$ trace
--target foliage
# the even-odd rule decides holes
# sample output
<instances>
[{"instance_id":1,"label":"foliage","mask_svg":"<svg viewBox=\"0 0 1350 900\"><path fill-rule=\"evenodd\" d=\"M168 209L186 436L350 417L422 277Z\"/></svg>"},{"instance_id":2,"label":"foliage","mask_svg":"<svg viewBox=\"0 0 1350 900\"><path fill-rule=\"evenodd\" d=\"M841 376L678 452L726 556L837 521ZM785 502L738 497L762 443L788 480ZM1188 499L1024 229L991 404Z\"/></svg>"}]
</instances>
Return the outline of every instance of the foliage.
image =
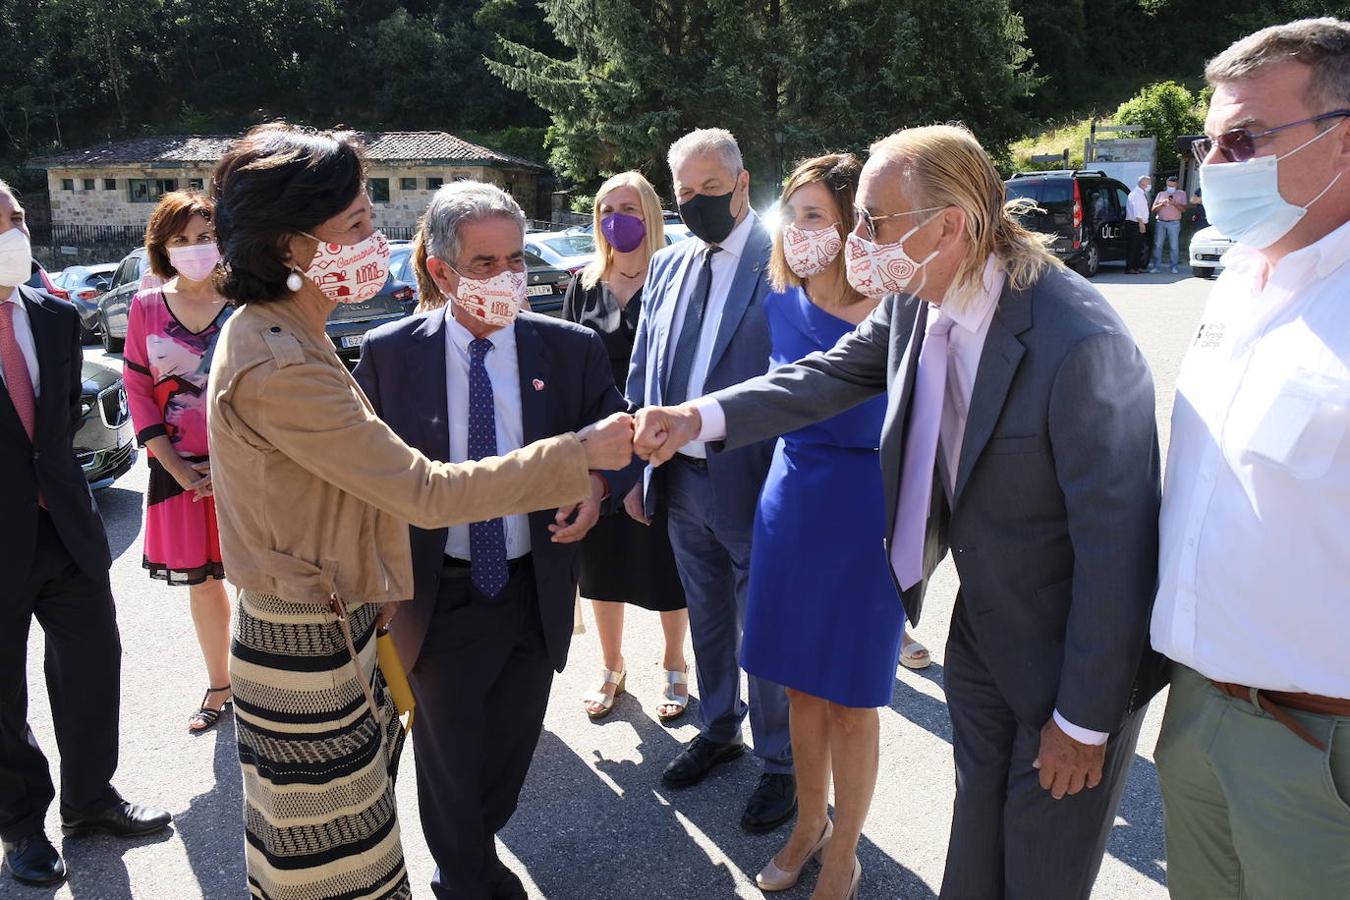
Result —
<instances>
[{"instance_id":1,"label":"foliage","mask_svg":"<svg viewBox=\"0 0 1350 900\"><path fill-rule=\"evenodd\" d=\"M1160 171L1172 172L1176 153L1176 141L1180 136L1199 134L1203 130L1204 112L1195 95L1174 81L1149 84L1133 97L1120 105L1115 112L1114 120L1117 124L1142 125L1147 133L1157 137L1157 157Z\"/></svg>"},{"instance_id":2,"label":"foliage","mask_svg":"<svg viewBox=\"0 0 1350 900\"><path fill-rule=\"evenodd\" d=\"M1084 145L1090 131L1091 119L1081 119L1050 128L1036 135L1020 140L1012 145L1013 167L1016 172L1037 169L1055 169L1063 167L1061 163L1036 164L1031 162L1031 156L1057 154L1068 148L1070 167L1078 168L1082 167Z\"/></svg>"}]
</instances>

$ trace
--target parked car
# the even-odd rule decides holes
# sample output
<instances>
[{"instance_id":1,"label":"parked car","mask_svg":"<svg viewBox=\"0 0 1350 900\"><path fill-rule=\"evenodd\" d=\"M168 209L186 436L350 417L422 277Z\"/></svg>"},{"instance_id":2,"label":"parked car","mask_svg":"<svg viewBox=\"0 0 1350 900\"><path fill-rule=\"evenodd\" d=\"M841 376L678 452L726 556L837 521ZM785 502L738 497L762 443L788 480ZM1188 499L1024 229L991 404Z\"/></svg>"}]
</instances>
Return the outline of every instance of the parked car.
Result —
<instances>
[{"instance_id":1,"label":"parked car","mask_svg":"<svg viewBox=\"0 0 1350 900\"><path fill-rule=\"evenodd\" d=\"M378 324L410 314L414 309L415 293L411 285L395 277L392 270L380 292L369 301L359 304L339 304L328 319L326 330L339 355L348 366L355 365L365 333ZM99 301L99 325L104 348L110 353L120 352L124 345L127 327L127 315L132 297L140 288L141 278L148 269L145 249L141 246L128 254L118 266L111 288Z\"/></svg>"},{"instance_id":2,"label":"parked car","mask_svg":"<svg viewBox=\"0 0 1350 900\"><path fill-rule=\"evenodd\" d=\"M137 459L134 427L130 418L128 402L121 375L113 369L86 361L82 368L81 418L73 443L76 456L92 489L105 488L130 469Z\"/></svg>"},{"instance_id":3,"label":"parked car","mask_svg":"<svg viewBox=\"0 0 1350 900\"><path fill-rule=\"evenodd\" d=\"M67 268L53 278L55 284L67 292L71 303L75 306L81 320L82 338L85 343L92 343L98 340L98 301L109 289L118 266L115 262L89 265L76 265Z\"/></svg>"},{"instance_id":4,"label":"parked car","mask_svg":"<svg viewBox=\"0 0 1350 900\"><path fill-rule=\"evenodd\" d=\"M32 273L29 279L25 282L26 286L46 292L59 299L68 301L70 299L67 291L57 285L50 275L35 259L32 264Z\"/></svg>"},{"instance_id":5,"label":"parked car","mask_svg":"<svg viewBox=\"0 0 1350 900\"><path fill-rule=\"evenodd\" d=\"M1054 235L1056 239L1049 249L1087 278L1094 276L1103 263L1125 263L1127 252L1125 231L1128 190L1124 184L1096 170L1058 170L1014 174L1005 184L1007 200L1028 199L1036 203L1036 209L1021 216L1023 224L1031 230Z\"/></svg>"},{"instance_id":6,"label":"parked car","mask_svg":"<svg viewBox=\"0 0 1350 900\"><path fill-rule=\"evenodd\" d=\"M572 277L572 272L550 265L538 256L527 250L525 256L528 275L527 284L527 298L531 312L555 316L561 316L563 300Z\"/></svg>"},{"instance_id":7,"label":"parked car","mask_svg":"<svg viewBox=\"0 0 1350 900\"><path fill-rule=\"evenodd\" d=\"M571 275L581 270L594 258L596 251L595 240L589 229L575 232L544 232L528 233L525 238L525 249L552 267L565 270Z\"/></svg>"},{"instance_id":8,"label":"parked car","mask_svg":"<svg viewBox=\"0 0 1350 900\"><path fill-rule=\"evenodd\" d=\"M1223 269L1222 258L1235 242L1221 234L1215 226L1210 225L1200 229L1192 236L1189 246L1189 253L1191 270L1194 277L1211 278Z\"/></svg>"}]
</instances>

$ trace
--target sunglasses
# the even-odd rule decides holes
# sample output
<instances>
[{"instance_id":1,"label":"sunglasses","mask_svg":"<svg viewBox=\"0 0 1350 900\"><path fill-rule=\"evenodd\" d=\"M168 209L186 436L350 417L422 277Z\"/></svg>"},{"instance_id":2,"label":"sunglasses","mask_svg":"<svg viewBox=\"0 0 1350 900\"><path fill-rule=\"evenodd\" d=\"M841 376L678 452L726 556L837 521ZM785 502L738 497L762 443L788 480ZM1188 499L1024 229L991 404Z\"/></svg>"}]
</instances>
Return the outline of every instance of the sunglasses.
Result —
<instances>
[{"instance_id":1,"label":"sunglasses","mask_svg":"<svg viewBox=\"0 0 1350 900\"><path fill-rule=\"evenodd\" d=\"M1330 119L1350 116L1350 109L1342 109L1289 123L1259 132L1254 133L1245 128L1234 129L1223 133L1212 139L1208 137L1201 137L1192 142L1191 149L1197 161L1203 163L1215 147L1228 162L1245 162L1254 157L1256 152L1255 141L1289 128Z\"/></svg>"},{"instance_id":2,"label":"sunglasses","mask_svg":"<svg viewBox=\"0 0 1350 900\"><path fill-rule=\"evenodd\" d=\"M874 215L862 207L854 207L854 219L855 229L861 227L861 232L859 236L868 241L876 241L876 222L911 215L937 211L946 207L936 206L927 208L918 209L892 214Z\"/></svg>"}]
</instances>

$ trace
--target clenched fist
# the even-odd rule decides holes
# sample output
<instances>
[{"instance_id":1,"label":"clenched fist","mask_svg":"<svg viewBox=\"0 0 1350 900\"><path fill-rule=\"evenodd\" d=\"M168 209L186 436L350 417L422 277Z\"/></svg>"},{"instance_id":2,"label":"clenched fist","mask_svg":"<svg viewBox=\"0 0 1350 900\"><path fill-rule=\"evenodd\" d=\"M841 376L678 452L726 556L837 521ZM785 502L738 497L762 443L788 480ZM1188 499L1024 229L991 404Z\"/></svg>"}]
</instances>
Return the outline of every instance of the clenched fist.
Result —
<instances>
[{"instance_id":1,"label":"clenched fist","mask_svg":"<svg viewBox=\"0 0 1350 900\"><path fill-rule=\"evenodd\" d=\"M633 460L633 418L626 413L615 413L605 419L582 429L577 435L586 453L588 468L594 471L612 471L624 468Z\"/></svg>"},{"instance_id":2,"label":"clenched fist","mask_svg":"<svg viewBox=\"0 0 1350 900\"><path fill-rule=\"evenodd\" d=\"M641 457L658 466L670 460L678 450L697 438L702 429L702 418L697 409L689 404L672 407L649 407L639 410L636 416L634 450Z\"/></svg>"}]
</instances>

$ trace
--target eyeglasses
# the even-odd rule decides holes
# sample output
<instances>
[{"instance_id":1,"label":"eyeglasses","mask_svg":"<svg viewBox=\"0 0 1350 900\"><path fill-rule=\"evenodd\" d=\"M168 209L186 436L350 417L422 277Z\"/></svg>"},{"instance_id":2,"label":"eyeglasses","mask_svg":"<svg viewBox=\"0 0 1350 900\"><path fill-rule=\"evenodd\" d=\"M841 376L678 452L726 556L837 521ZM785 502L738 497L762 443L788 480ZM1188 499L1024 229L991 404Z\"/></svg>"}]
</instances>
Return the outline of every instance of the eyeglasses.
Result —
<instances>
[{"instance_id":1,"label":"eyeglasses","mask_svg":"<svg viewBox=\"0 0 1350 900\"><path fill-rule=\"evenodd\" d=\"M862 207L854 207L855 229L861 227L860 237L869 241L875 241L876 235L876 222L914 214L937 211L945 208L940 206L931 207L890 214L874 215Z\"/></svg>"},{"instance_id":2,"label":"eyeglasses","mask_svg":"<svg viewBox=\"0 0 1350 900\"><path fill-rule=\"evenodd\" d=\"M1341 109L1296 121L1262 131L1254 133L1245 128L1234 129L1223 133L1215 138L1201 137L1192 142L1191 148L1196 160L1203 163L1216 146L1223 157L1230 162L1243 162L1251 159L1255 154L1255 141L1283 130L1305 124L1314 123L1329 119L1350 116L1350 109Z\"/></svg>"}]
</instances>

